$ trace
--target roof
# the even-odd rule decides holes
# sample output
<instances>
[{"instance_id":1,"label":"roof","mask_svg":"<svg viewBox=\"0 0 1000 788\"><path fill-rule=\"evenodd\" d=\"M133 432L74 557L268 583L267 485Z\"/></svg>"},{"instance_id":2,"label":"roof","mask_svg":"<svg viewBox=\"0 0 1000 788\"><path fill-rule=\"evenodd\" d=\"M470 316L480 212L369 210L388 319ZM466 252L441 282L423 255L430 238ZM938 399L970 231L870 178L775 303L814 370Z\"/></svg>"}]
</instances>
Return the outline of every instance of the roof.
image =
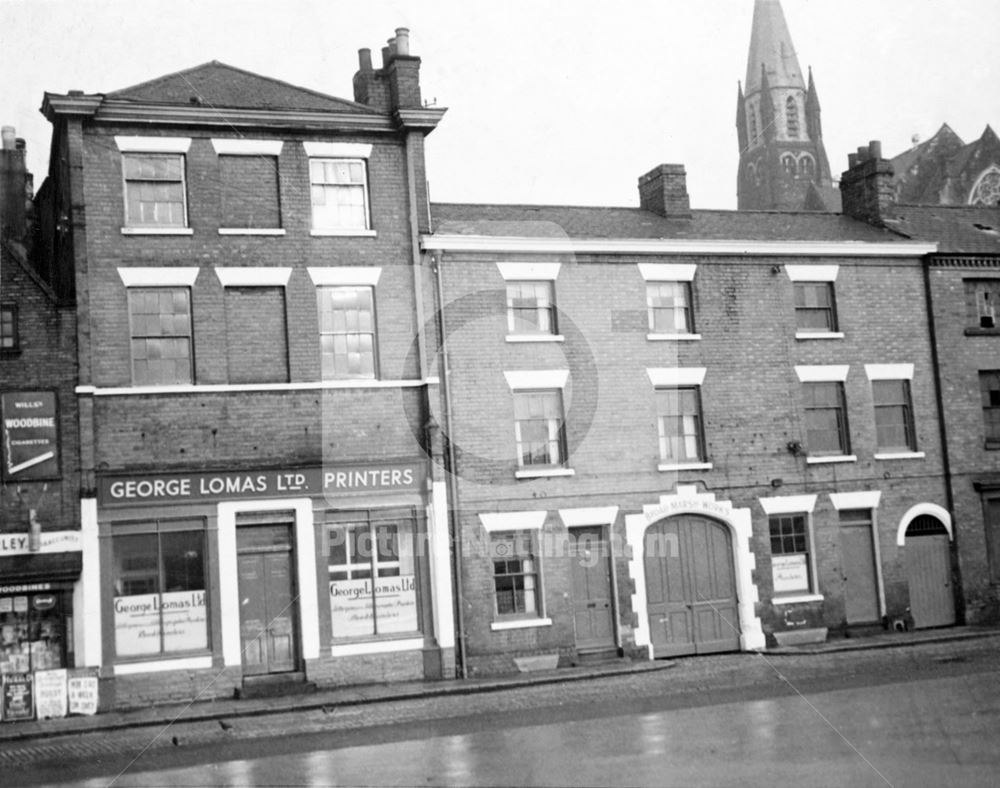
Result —
<instances>
[{"instance_id":1,"label":"roof","mask_svg":"<svg viewBox=\"0 0 1000 788\"><path fill-rule=\"evenodd\" d=\"M107 98L143 103L185 105L197 104L215 107L280 110L372 113L371 107L351 101L331 96L247 71L214 60L194 67L163 76L107 94Z\"/></svg>"},{"instance_id":2,"label":"roof","mask_svg":"<svg viewBox=\"0 0 1000 788\"><path fill-rule=\"evenodd\" d=\"M895 205L890 210L893 216L886 219L886 225L911 239L938 242L940 254L1000 254L1000 207L920 205Z\"/></svg>"},{"instance_id":3,"label":"roof","mask_svg":"<svg viewBox=\"0 0 1000 788\"><path fill-rule=\"evenodd\" d=\"M431 207L435 234L513 237L596 239L678 239L788 241L899 242L909 240L897 234L839 214L810 212L694 210L690 217L665 218L647 210L631 207L600 207L435 203Z\"/></svg>"},{"instance_id":4,"label":"roof","mask_svg":"<svg viewBox=\"0 0 1000 788\"><path fill-rule=\"evenodd\" d=\"M765 65L770 87L795 87L806 89L803 76L779 0L755 0L746 77L746 94L750 94L761 89L761 64Z\"/></svg>"}]
</instances>

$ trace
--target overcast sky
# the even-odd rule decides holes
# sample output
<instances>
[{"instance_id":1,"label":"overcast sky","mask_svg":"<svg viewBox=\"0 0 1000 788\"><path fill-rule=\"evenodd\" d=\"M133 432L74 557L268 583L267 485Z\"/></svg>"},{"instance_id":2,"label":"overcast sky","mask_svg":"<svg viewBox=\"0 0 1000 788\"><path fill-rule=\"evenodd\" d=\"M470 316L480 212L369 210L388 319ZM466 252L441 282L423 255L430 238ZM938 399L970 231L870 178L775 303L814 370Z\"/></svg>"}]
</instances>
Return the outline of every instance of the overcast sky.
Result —
<instances>
[{"instance_id":1,"label":"overcast sky","mask_svg":"<svg viewBox=\"0 0 1000 788\"><path fill-rule=\"evenodd\" d=\"M0 0L0 124L13 125L28 144L29 164L39 186L47 168L50 127L38 111L44 91L109 92L213 59L340 97L351 98L358 48L369 47L376 55L397 26L411 28L411 52L421 57L423 98L449 110L426 147L432 196L435 201L637 205L636 178L660 162L685 164L693 208L734 208L738 156L735 123L737 84L744 76L754 0L351 0ZM802 70L813 69L823 111L824 140L834 174L845 170L847 153L871 139L881 139L887 156L907 149L914 134L926 139L946 121L967 143L979 137L988 122L1000 132L1000 0L782 0Z\"/></svg>"}]
</instances>

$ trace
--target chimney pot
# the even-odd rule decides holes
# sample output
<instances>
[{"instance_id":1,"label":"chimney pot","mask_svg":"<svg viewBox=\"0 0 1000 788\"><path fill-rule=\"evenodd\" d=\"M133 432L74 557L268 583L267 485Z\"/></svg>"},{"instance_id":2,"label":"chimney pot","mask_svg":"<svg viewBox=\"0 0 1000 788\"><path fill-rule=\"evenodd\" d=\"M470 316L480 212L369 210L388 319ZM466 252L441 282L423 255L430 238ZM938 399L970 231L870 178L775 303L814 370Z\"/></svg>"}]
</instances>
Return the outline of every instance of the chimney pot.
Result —
<instances>
[{"instance_id":1,"label":"chimney pot","mask_svg":"<svg viewBox=\"0 0 1000 788\"><path fill-rule=\"evenodd\" d=\"M848 155L849 169L854 169L858 165L859 161L859 153L849 153Z\"/></svg>"},{"instance_id":2,"label":"chimney pot","mask_svg":"<svg viewBox=\"0 0 1000 788\"><path fill-rule=\"evenodd\" d=\"M870 156L869 150L867 146L858 146L858 155L859 161L863 162L869 160Z\"/></svg>"},{"instance_id":3,"label":"chimney pot","mask_svg":"<svg viewBox=\"0 0 1000 788\"><path fill-rule=\"evenodd\" d=\"M11 126L3 126L0 130L0 136L2 136L2 148L6 150L14 150L16 145L16 134L15 127Z\"/></svg>"},{"instance_id":4,"label":"chimney pot","mask_svg":"<svg viewBox=\"0 0 1000 788\"><path fill-rule=\"evenodd\" d=\"M382 62L383 68L388 66L392 59L392 52L390 46L386 46L381 49L382 58Z\"/></svg>"},{"instance_id":5,"label":"chimney pot","mask_svg":"<svg viewBox=\"0 0 1000 788\"><path fill-rule=\"evenodd\" d=\"M369 72L373 70L372 65L371 50L368 48L362 48L358 50L359 62L359 70L363 72Z\"/></svg>"},{"instance_id":6,"label":"chimney pot","mask_svg":"<svg viewBox=\"0 0 1000 788\"><path fill-rule=\"evenodd\" d=\"M401 27L395 29L395 39L396 53L401 56L407 56L410 54L409 49L409 28Z\"/></svg>"},{"instance_id":7,"label":"chimney pot","mask_svg":"<svg viewBox=\"0 0 1000 788\"><path fill-rule=\"evenodd\" d=\"M876 159L882 159L882 151L881 142L877 140L873 140L869 142L868 148L870 153L871 158Z\"/></svg>"}]
</instances>

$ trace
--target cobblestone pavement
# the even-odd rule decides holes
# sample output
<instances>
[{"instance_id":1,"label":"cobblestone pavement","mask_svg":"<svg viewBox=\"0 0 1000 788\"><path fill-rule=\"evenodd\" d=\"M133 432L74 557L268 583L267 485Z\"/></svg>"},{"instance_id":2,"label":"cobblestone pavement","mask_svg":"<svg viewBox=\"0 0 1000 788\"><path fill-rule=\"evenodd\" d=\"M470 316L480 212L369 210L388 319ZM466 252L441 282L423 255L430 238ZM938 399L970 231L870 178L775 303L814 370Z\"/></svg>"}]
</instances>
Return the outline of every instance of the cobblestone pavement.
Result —
<instances>
[{"instance_id":1,"label":"cobblestone pavement","mask_svg":"<svg viewBox=\"0 0 1000 788\"><path fill-rule=\"evenodd\" d=\"M652 671L648 669L570 682L546 683L476 692L383 700L250 716L165 724L0 743L0 771L5 785L23 774L26 782L66 779L89 774L112 774L139 763L146 769L165 759L175 761L182 750L191 762L254 757L265 738L268 753L302 751L308 747L333 749L377 740L389 741L487 729L491 726L527 724L539 714L548 719L584 719L647 711L658 711L827 690L968 674L1000 671L1000 634L966 641L930 643L885 649L803 655L729 654L679 659Z\"/></svg>"}]
</instances>

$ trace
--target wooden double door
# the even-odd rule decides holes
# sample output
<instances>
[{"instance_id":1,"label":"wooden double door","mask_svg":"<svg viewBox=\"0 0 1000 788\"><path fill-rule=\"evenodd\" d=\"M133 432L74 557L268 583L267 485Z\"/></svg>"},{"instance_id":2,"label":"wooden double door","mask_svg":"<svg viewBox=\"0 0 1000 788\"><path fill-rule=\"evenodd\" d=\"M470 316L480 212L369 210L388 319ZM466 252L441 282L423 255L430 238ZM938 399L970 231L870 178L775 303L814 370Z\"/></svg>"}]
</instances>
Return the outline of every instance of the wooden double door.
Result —
<instances>
[{"instance_id":1,"label":"wooden double door","mask_svg":"<svg viewBox=\"0 0 1000 788\"><path fill-rule=\"evenodd\" d=\"M654 523L645 531L644 562L649 628L654 657L661 657L738 650L740 636L731 531L724 523L696 515L680 515Z\"/></svg>"},{"instance_id":2,"label":"wooden double door","mask_svg":"<svg viewBox=\"0 0 1000 788\"><path fill-rule=\"evenodd\" d=\"M243 675L256 675L297 671L299 649L298 614L291 524L266 524L239 527L237 531L237 548Z\"/></svg>"}]
</instances>

